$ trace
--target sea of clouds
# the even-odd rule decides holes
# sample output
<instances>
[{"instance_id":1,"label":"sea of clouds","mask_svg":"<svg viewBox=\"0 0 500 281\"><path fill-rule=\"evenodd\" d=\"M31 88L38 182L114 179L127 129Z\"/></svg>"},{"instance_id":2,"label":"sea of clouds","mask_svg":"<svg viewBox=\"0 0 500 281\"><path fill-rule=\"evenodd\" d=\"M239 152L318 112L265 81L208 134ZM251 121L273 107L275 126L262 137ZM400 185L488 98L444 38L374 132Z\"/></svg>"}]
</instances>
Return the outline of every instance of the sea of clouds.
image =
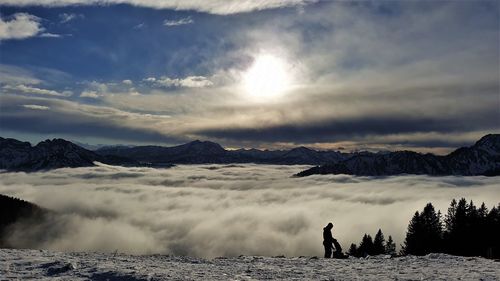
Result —
<instances>
[{"instance_id":1,"label":"sea of clouds","mask_svg":"<svg viewBox=\"0 0 500 281\"><path fill-rule=\"evenodd\" d=\"M136 254L149 254L158 253L204 257L248 255L284 255L289 256L322 255L322 228L330 221L334 223L333 234L347 251L351 242L358 242L364 233L374 234L380 227L387 236L392 235L399 247L403 241L407 225L415 211L422 209L427 202L431 202L445 214L452 198L465 197L478 205L484 201L490 209L500 201L500 185L497 178L479 177L431 177L427 176L361 177L342 175L313 176L304 178L291 177L308 166L244 165L180 165L169 169L129 168L103 165L87 168L70 168L34 173L0 173L0 193L21 198L57 212L49 221L35 225L17 225L9 240L18 247L37 248L67 251L115 251Z\"/></svg>"}]
</instances>

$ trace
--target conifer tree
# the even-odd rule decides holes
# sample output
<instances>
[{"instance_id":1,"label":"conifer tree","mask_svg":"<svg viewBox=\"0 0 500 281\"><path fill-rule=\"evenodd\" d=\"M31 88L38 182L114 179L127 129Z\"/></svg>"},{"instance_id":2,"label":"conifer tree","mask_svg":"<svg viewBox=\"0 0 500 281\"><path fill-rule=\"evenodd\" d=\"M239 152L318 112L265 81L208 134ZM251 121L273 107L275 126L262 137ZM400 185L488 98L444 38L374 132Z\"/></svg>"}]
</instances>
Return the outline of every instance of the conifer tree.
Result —
<instances>
[{"instance_id":1,"label":"conifer tree","mask_svg":"<svg viewBox=\"0 0 500 281\"><path fill-rule=\"evenodd\" d=\"M357 244L352 243L349 248L348 253L350 256L359 257L358 249L356 245Z\"/></svg>"},{"instance_id":2,"label":"conifer tree","mask_svg":"<svg viewBox=\"0 0 500 281\"><path fill-rule=\"evenodd\" d=\"M457 204L455 200L452 201L452 205L455 201L456 205L454 206L450 206L446 221L447 228L446 243L446 252L451 254L458 255L464 255L466 252L463 244L470 242L465 235L467 226L467 212L468 206L467 202L465 198L461 198ZM450 213L450 209L452 210Z\"/></svg>"},{"instance_id":3,"label":"conifer tree","mask_svg":"<svg viewBox=\"0 0 500 281\"><path fill-rule=\"evenodd\" d=\"M371 236L367 234L366 233L363 237L359 247L358 248L359 255L362 256L372 255L374 254L373 247L374 249L373 241Z\"/></svg>"},{"instance_id":4,"label":"conifer tree","mask_svg":"<svg viewBox=\"0 0 500 281\"><path fill-rule=\"evenodd\" d=\"M486 219L487 223L486 232L486 238L487 244L486 253L486 257L491 258L500 258L500 239L497 238L500 237L500 203L497 207L493 207L488 214Z\"/></svg>"},{"instance_id":5,"label":"conifer tree","mask_svg":"<svg viewBox=\"0 0 500 281\"><path fill-rule=\"evenodd\" d=\"M393 237L389 235L385 248L385 253L389 255L394 256L396 255L396 245L393 240L392 238Z\"/></svg>"},{"instance_id":6,"label":"conifer tree","mask_svg":"<svg viewBox=\"0 0 500 281\"><path fill-rule=\"evenodd\" d=\"M409 223L404 244L402 247L402 254L423 255L425 254L422 248L422 237L421 239L422 231L422 225L420 213L417 210Z\"/></svg>"},{"instance_id":7,"label":"conifer tree","mask_svg":"<svg viewBox=\"0 0 500 281\"><path fill-rule=\"evenodd\" d=\"M442 228L440 216L440 212L436 213L434 208L432 204L428 203L421 214L422 229L421 240L421 246L426 254L433 252L441 252L442 250L441 244L442 240Z\"/></svg>"},{"instance_id":8,"label":"conifer tree","mask_svg":"<svg viewBox=\"0 0 500 281\"><path fill-rule=\"evenodd\" d=\"M374 241L373 250L373 254L376 255L385 254L385 239L381 229L379 229L375 236Z\"/></svg>"}]
</instances>

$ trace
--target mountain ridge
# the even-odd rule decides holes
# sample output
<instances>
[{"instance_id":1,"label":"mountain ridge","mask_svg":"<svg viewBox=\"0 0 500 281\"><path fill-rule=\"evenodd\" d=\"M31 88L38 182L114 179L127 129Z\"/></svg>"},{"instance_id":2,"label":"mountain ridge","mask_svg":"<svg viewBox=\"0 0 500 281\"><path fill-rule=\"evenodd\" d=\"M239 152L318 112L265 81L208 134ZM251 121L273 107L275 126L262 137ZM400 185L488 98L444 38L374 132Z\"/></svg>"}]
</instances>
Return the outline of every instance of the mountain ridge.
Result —
<instances>
[{"instance_id":1,"label":"mountain ridge","mask_svg":"<svg viewBox=\"0 0 500 281\"><path fill-rule=\"evenodd\" d=\"M297 173L296 176L302 177L319 174L346 174L360 176L381 176L407 174L421 174L441 176L446 175L454 175L473 176L478 175L495 176L500 175L500 134L489 134L484 136L473 145L469 147L461 147L446 155L440 156L429 153L425 154L409 151L397 151L384 154L373 154L355 155L342 161L335 163L317 166Z\"/></svg>"},{"instance_id":2,"label":"mountain ridge","mask_svg":"<svg viewBox=\"0 0 500 281\"><path fill-rule=\"evenodd\" d=\"M124 146L103 147L94 151L87 150L71 142L61 139L44 140L33 147L30 143L12 139L0 138L0 169L11 171L23 171L27 172L67 167L83 167L94 166L96 161L112 165L133 166L169 167L175 164L218 164L245 163L291 165L295 164L316 166L295 175L300 177L316 174L347 174L363 176L374 176L408 174L449 175L500 175L500 134L490 134L483 137L472 146L459 148L447 155L441 156L428 153L424 154L411 151L399 151L379 153L365 152L367 151L347 153L331 150L324 151L311 149L303 146L287 150L270 150L248 149L227 150L215 142L197 140L184 144L169 147L149 145L128 147Z\"/></svg>"},{"instance_id":3,"label":"mountain ridge","mask_svg":"<svg viewBox=\"0 0 500 281\"><path fill-rule=\"evenodd\" d=\"M103 156L72 143L63 139L48 139L33 146L28 142L24 142L10 138L4 138L0 137L0 169L11 171L22 171L26 172L70 167L68 168L95 166L94 162L99 162L112 165L134 166L140 164L129 158L118 156Z\"/></svg>"}]
</instances>

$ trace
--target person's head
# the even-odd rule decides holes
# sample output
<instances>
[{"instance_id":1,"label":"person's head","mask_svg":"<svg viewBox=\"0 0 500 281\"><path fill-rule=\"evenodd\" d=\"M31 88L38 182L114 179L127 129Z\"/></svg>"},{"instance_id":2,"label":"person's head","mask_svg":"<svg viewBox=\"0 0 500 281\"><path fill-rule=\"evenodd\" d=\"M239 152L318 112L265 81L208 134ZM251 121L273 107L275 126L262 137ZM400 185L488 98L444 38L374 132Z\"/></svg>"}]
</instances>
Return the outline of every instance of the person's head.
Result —
<instances>
[{"instance_id":1,"label":"person's head","mask_svg":"<svg viewBox=\"0 0 500 281\"><path fill-rule=\"evenodd\" d=\"M333 228L333 224L331 222L327 224L329 225L326 226L326 228L331 229Z\"/></svg>"}]
</instances>

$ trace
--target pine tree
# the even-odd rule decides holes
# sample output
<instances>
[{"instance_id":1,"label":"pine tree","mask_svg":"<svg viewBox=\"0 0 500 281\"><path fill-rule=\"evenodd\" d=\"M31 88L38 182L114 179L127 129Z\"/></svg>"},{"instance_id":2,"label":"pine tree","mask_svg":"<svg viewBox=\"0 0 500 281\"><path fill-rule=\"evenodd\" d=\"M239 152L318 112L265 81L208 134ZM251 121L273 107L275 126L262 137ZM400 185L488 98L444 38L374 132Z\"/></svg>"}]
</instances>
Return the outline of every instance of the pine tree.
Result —
<instances>
[{"instance_id":1,"label":"pine tree","mask_svg":"<svg viewBox=\"0 0 500 281\"><path fill-rule=\"evenodd\" d=\"M358 246L359 255L362 256L372 255L374 254L373 247L374 247L372 238L370 235L366 234L363 237L359 247Z\"/></svg>"},{"instance_id":2,"label":"pine tree","mask_svg":"<svg viewBox=\"0 0 500 281\"><path fill-rule=\"evenodd\" d=\"M452 220L448 219L453 222L447 227L447 252L451 254L458 255L464 255L466 252L464 245L469 242L465 235L467 226L467 212L468 206L467 202L465 198L461 198L455 206L453 215Z\"/></svg>"},{"instance_id":3,"label":"pine tree","mask_svg":"<svg viewBox=\"0 0 500 281\"><path fill-rule=\"evenodd\" d=\"M350 256L359 257L358 249L356 245L357 244L352 243L349 248L348 253Z\"/></svg>"},{"instance_id":4,"label":"pine tree","mask_svg":"<svg viewBox=\"0 0 500 281\"><path fill-rule=\"evenodd\" d=\"M421 240L422 238L421 244L422 250L425 254L433 252L441 252L442 232L442 227L440 217L440 212L436 213L434 208L432 204L428 203L421 214L422 229Z\"/></svg>"},{"instance_id":5,"label":"pine tree","mask_svg":"<svg viewBox=\"0 0 500 281\"><path fill-rule=\"evenodd\" d=\"M500 258L500 229L500 204L489 211L483 202L479 208L475 206L473 201L467 202L465 198L461 198L458 202L453 198L444 220L444 230L441 221L441 214L438 210L437 214L431 203L427 204L421 213L417 212L414 215L409 224L405 240L400 253L404 254L423 255L432 252L442 252L455 255L470 256L482 256L490 258ZM388 240L386 247L387 252L393 242Z\"/></svg>"},{"instance_id":6,"label":"pine tree","mask_svg":"<svg viewBox=\"0 0 500 281\"><path fill-rule=\"evenodd\" d=\"M402 253L408 255L406 254L419 255L424 255L425 253L422 248L422 237L421 239L423 225L421 219L420 213L417 211L414 215L409 223L404 244L402 247Z\"/></svg>"},{"instance_id":7,"label":"pine tree","mask_svg":"<svg viewBox=\"0 0 500 281\"><path fill-rule=\"evenodd\" d=\"M455 216L457 208L457 201L454 199L452 199L451 203L446 216L445 219L445 229L448 233L455 227L455 223L456 219Z\"/></svg>"},{"instance_id":8,"label":"pine tree","mask_svg":"<svg viewBox=\"0 0 500 281\"><path fill-rule=\"evenodd\" d=\"M487 248L487 252L486 256L489 258L500 258L500 239L497 238L500 237L500 203L497 207L493 207L490 211L487 216L487 229L486 234Z\"/></svg>"},{"instance_id":9,"label":"pine tree","mask_svg":"<svg viewBox=\"0 0 500 281\"><path fill-rule=\"evenodd\" d=\"M374 256L375 255L385 254L385 239L381 229L379 229L374 239L373 252Z\"/></svg>"},{"instance_id":10,"label":"pine tree","mask_svg":"<svg viewBox=\"0 0 500 281\"><path fill-rule=\"evenodd\" d=\"M389 255L394 256L396 255L396 245L393 240L391 235L390 237L389 235L385 248L385 253Z\"/></svg>"},{"instance_id":11,"label":"pine tree","mask_svg":"<svg viewBox=\"0 0 500 281\"><path fill-rule=\"evenodd\" d=\"M486 219L486 218L488 214L488 210L484 202L483 201L479 209L478 210L478 216L482 219Z\"/></svg>"}]
</instances>

